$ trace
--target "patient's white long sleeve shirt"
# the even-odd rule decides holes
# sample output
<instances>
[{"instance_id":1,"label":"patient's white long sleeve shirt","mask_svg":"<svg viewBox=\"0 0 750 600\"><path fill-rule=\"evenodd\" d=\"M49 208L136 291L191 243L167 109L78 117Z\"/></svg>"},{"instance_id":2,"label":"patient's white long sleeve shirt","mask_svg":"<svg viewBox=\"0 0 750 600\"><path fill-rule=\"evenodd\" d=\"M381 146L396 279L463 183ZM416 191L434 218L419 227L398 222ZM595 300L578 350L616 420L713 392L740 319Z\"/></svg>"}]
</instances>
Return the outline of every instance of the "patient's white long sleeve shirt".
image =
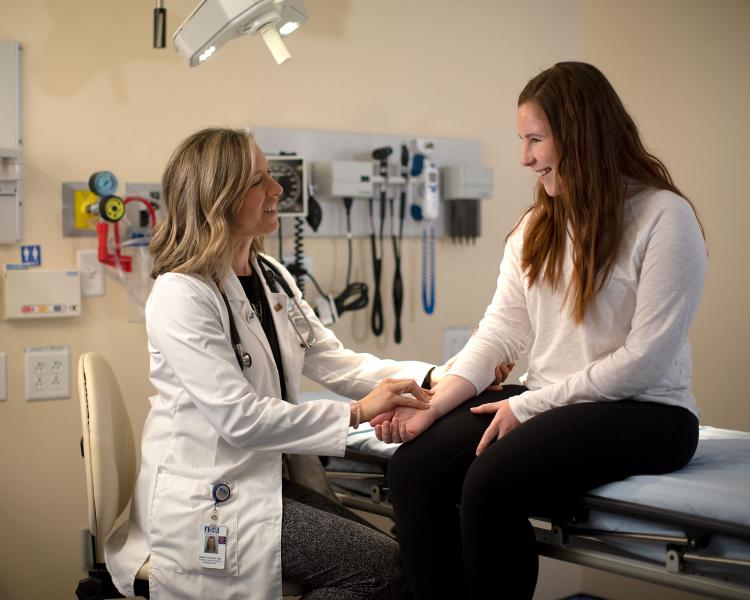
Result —
<instances>
[{"instance_id":1,"label":"patient's white long sleeve shirt","mask_svg":"<svg viewBox=\"0 0 750 600\"><path fill-rule=\"evenodd\" d=\"M563 302L572 267L570 239L564 264L564 283L554 290L539 279L531 288L519 264L526 218L507 240L495 294L475 334L458 356L449 373L466 378L481 392L491 383L497 363L517 359L520 354L529 350L529 368L521 380L530 390L509 399L511 409L520 422L560 405L591 401L630 399L682 406L700 416L691 388L691 350L687 335L704 287L707 257L705 244L693 208L683 199L669 191L637 187L625 203L623 239L612 275L588 308L582 325L571 319L570 303Z\"/></svg>"}]
</instances>

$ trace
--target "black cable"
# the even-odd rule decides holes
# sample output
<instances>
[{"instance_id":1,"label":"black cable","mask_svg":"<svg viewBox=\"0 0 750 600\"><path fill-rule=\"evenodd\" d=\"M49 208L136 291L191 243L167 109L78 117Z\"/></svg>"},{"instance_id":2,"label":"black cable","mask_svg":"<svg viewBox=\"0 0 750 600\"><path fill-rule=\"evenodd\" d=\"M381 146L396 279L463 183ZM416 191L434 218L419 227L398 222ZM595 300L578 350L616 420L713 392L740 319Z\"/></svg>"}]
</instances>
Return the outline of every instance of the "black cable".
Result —
<instances>
[{"instance_id":1,"label":"black cable","mask_svg":"<svg viewBox=\"0 0 750 600\"><path fill-rule=\"evenodd\" d=\"M348 285L346 289L334 299L334 301L338 315L348 311L358 310L366 307L369 301L368 294L368 290L366 284L360 282L356 282ZM295 278L298 282L306 277L310 279L320 296L328 297L312 274L308 272L305 268L292 264L287 267L289 271Z\"/></svg>"},{"instance_id":2,"label":"black cable","mask_svg":"<svg viewBox=\"0 0 750 600\"><path fill-rule=\"evenodd\" d=\"M304 271L304 237L303 233L304 229L304 219L300 217L295 217L294 226L294 265L300 270ZM304 298L305 294L304 277L300 276L301 277L296 277L296 281L302 295Z\"/></svg>"},{"instance_id":3,"label":"black cable","mask_svg":"<svg viewBox=\"0 0 750 600\"><path fill-rule=\"evenodd\" d=\"M162 49L166 47L166 30L167 12L163 5L163 0L157 0L153 13L153 48Z\"/></svg>"},{"instance_id":4,"label":"black cable","mask_svg":"<svg viewBox=\"0 0 750 600\"><path fill-rule=\"evenodd\" d=\"M408 175L409 153L406 146L402 144L401 151L401 175L404 179L400 195L399 208L399 224L397 233L393 225L394 211L393 198L390 199L391 227L391 234L395 266L392 290L392 295L394 306L395 325L394 332L394 339L396 343L401 343L402 339L401 318L403 307L403 300L404 296L402 275L401 270L401 249L405 216L405 210L407 190Z\"/></svg>"},{"instance_id":5,"label":"black cable","mask_svg":"<svg viewBox=\"0 0 750 600\"><path fill-rule=\"evenodd\" d=\"M310 279L313 284L320 295L326 296L325 292L322 289L313 275L302 266L293 263L287 267L288 272L293 275L298 283L299 288L299 281L303 280L306 277Z\"/></svg>"},{"instance_id":6,"label":"black cable","mask_svg":"<svg viewBox=\"0 0 750 600\"><path fill-rule=\"evenodd\" d=\"M394 274L394 278L392 286L392 295L394 306L395 325L394 330L394 341L399 344L402 340L401 317L403 305L403 283L401 271L401 255L400 251L402 230L397 233L393 227L391 237L395 263ZM390 211L393 218L394 212L393 197L390 200ZM402 192L400 201L402 206L405 202L404 196L406 192ZM404 224L402 219L401 224Z\"/></svg>"},{"instance_id":7,"label":"black cable","mask_svg":"<svg viewBox=\"0 0 750 600\"><path fill-rule=\"evenodd\" d=\"M373 205L374 201L371 197L368 202L371 227L371 248L373 265L374 285L372 304L371 327L372 332L377 336L381 335L383 331L383 321L382 302L380 289L380 285L382 266L382 255L378 257L376 231L375 227ZM381 206L385 201L385 191L381 191ZM382 249L382 238L381 240L381 251ZM382 235L382 225L381 227L381 237Z\"/></svg>"},{"instance_id":8,"label":"black cable","mask_svg":"<svg viewBox=\"0 0 750 600\"><path fill-rule=\"evenodd\" d=\"M350 283L351 277L353 251L351 219L352 197L345 197L343 200L345 207L346 221L347 231L348 253L346 285L348 287Z\"/></svg>"},{"instance_id":9,"label":"black cable","mask_svg":"<svg viewBox=\"0 0 750 600\"><path fill-rule=\"evenodd\" d=\"M378 161L378 168L380 179L380 229L379 233L380 247L380 254L377 250L376 235L373 210L373 197L369 201L369 207L371 227L371 243L373 259L374 282L373 305L373 311L371 319L371 329L376 336L380 336L383 331L383 312L380 285L382 272L383 256L384 227L386 211L386 205L388 174L388 158L392 152L392 148L387 146L375 149L372 153L372 158Z\"/></svg>"},{"instance_id":10,"label":"black cable","mask_svg":"<svg viewBox=\"0 0 750 600\"><path fill-rule=\"evenodd\" d=\"M365 308L369 303L368 286L362 282L351 283L351 274L353 254L352 238L351 217L352 198L346 196L343 200L345 208L346 214L348 249L346 288L338 295L334 299L337 311L339 315L348 311L359 310Z\"/></svg>"},{"instance_id":11,"label":"black cable","mask_svg":"<svg viewBox=\"0 0 750 600\"><path fill-rule=\"evenodd\" d=\"M337 296L334 300L338 314L340 315L345 312L363 309L367 307L369 303L368 286L362 282L356 282L347 286L347 288Z\"/></svg>"}]
</instances>

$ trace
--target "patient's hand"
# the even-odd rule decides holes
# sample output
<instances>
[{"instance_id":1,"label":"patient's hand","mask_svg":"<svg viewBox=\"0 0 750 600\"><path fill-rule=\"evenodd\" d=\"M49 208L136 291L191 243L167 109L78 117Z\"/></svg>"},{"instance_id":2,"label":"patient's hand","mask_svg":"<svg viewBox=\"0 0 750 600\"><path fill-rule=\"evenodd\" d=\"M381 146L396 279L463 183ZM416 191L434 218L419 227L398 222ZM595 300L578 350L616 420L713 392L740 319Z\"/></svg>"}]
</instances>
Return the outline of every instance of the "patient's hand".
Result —
<instances>
[{"instance_id":1,"label":"patient's hand","mask_svg":"<svg viewBox=\"0 0 750 600\"><path fill-rule=\"evenodd\" d=\"M399 407L394 410L383 413L370 420L370 424L374 426L377 438L386 443L399 443L411 441L432 425L438 416L433 406L424 410L420 410L407 407Z\"/></svg>"},{"instance_id":2,"label":"patient's hand","mask_svg":"<svg viewBox=\"0 0 750 600\"><path fill-rule=\"evenodd\" d=\"M484 433L476 450L477 457L493 442L502 437L520 425L520 421L515 416L510 408L509 401L506 399L501 401L487 403L471 408L470 411L475 414L495 414L490 424Z\"/></svg>"}]
</instances>

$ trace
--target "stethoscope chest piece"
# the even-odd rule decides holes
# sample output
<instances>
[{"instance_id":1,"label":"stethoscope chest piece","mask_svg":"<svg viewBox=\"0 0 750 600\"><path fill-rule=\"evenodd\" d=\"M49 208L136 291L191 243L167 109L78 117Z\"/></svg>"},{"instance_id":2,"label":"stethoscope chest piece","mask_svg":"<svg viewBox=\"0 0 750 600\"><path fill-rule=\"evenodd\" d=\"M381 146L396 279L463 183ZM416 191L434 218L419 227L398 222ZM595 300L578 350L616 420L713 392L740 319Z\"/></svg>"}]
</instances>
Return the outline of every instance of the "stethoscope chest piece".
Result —
<instances>
[{"instance_id":1,"label":"stethoscope chest piece","mask_svg":"<svg viewBox=\"0 0 750 600\"><path fill-rule=\"evenodd\" d=\"M246 368L250 368L252 365L252 359L249 353L245 352L241 353L241 361L243 369Z\"/></svg>"}]
</instances>

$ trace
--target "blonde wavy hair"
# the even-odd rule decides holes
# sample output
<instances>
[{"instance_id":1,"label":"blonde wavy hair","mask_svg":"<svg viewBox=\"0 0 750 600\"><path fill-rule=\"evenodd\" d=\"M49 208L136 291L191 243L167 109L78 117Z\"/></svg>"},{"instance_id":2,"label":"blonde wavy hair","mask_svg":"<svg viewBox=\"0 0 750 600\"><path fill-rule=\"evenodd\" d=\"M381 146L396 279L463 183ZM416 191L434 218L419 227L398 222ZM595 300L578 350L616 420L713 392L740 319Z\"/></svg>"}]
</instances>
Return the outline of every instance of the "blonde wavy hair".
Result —
<instances>
[{"instance_id":1,"label":"blonde wavy hair","mask_svg":"<svg viewBox=\"0 0 750 600\"><path fill-rule=\"evenodd\" d=\"M224 128L207 128L193 134L180 143L168 162L162 177L162 196L164 216L155 229L149 248L154 260L151 276L155 278L166 272L197 274L220 283L231 267L233 254L231 224L252 184L256 163L256 145L252 134L246 131ZM263 238L255 238L252 243L251 256L263 250Z\"/></svg>"}]
</instances>

